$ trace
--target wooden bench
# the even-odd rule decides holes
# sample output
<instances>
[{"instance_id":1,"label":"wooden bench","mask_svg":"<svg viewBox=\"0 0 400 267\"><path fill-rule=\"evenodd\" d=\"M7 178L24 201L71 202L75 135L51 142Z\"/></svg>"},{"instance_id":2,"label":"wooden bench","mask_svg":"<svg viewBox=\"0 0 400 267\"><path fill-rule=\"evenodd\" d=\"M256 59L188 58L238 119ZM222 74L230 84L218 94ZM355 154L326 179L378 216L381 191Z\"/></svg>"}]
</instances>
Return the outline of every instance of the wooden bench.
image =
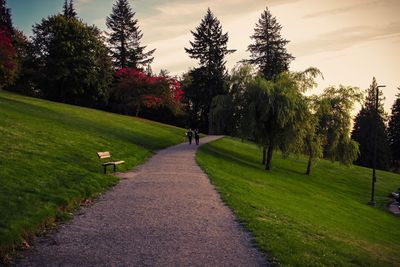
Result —
<instances>
[{"instance_id":1,"label":"wooden bench","mask_svg":"<svg viewBox=\"0 0 400 267\"><path fill-rule=\"evenodd\" d=\"M99 158L101 161L101 165L103 166L104 170L104 174L106 174L107 170L107 166L113 166L114 174L116 171L116 165L122 164L126 162L122 161L112 161L111 155L110 152L106 151L107 152L97 152L97 154Z\"/></svg>"}]
</instances>

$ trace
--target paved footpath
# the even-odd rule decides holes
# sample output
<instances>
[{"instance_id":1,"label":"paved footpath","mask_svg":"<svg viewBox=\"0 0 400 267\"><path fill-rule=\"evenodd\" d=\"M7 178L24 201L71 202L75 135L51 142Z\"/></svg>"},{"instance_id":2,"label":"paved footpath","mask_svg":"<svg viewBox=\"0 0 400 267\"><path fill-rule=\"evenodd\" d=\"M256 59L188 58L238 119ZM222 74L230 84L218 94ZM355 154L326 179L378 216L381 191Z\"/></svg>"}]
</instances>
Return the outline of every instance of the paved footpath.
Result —
<instances>
[{"instance_id":1,"label":"paved footpath","mask_svg":"<svg viewBox=\"0 0 400 267\"><path fill-rule=\"evenodd\" d=\"M160 151L147 162L135 170L120 175L122 179L119 184L105 194L92 206L84 210L70 222L61 226L58 232L51 236L39 239L35 247L24 254L27 257L16 265L21 266L263 266L267 260L252 246L250 236L236 221L231 211L223 204L214 188L195 161L196 146L185 143ZM214 136L201 139L202 144L219 138Z\"/></svg>"}]
</instances>

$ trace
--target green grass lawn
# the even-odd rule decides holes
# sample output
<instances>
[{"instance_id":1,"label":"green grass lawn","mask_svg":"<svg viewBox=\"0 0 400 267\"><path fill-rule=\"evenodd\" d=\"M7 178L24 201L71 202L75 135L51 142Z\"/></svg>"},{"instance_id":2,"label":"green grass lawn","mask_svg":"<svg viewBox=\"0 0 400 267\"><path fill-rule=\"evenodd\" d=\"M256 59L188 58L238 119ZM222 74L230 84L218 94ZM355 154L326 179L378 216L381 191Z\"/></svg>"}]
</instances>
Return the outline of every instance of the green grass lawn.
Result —
<instances>
[{"instance_id":1,"label":"green grass lawn","mask_svg":"<svg viewBox=\"0 0 400 267\"><path fill-rule=\"evenodd\" d=\"M373 208L365 204L369 201L371 169L354 166L350 168L322 160L312 171L311 177L304 175L306 168L306 159L302 157L291 157L285 160L277 153L273 159L273 169L267 173L260 163L261 152L255 145L228 138L200 147L197 156L198 162L210 176L212 182L221 194L223 201L229 205L238 217L254 235L260 248L265 251L272 262L286 266L400 266L400 218L393 216L384 209L388 193L400 187L400 175L377 171L377 199L381 206Z\"/></svg>"},{"instance_id":2,"label":"green grass lawn","mask_svg":"<svg viewBox=\"0 0 400 267\"><path fill-rule=\"evenodd\" d=\"M117 183L116 176L103 175L99 160L95 154L99 151L110 151L115 159L123 160L127 163L118 166L119 171L127 170L145 161L156 150L184 141L184 130L182 129L140 119L84 108L25 97L10 93L0 91L0 234L0 256L10 251L14 245L32 236L56 219L68 218L68 212L84 199L93 197Z\"/></svg>"}]
</instances>

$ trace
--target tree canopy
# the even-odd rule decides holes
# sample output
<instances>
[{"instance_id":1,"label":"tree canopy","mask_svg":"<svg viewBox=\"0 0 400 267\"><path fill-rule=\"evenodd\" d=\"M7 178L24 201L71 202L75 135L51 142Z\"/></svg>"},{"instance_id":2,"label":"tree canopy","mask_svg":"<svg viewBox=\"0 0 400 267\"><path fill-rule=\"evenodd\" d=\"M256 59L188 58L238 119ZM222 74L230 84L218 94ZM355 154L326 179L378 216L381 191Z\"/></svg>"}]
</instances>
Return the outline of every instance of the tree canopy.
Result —
<instances>
[{"instance_id":1,"label":"tree canopy","mask_svg":"<svg viewBox=\"0 0 400 267\"><path fill-rule=\"evenodd\" d=\"M360 101L361 95L358 88L347 86L341 86L337 87L329 87L325 89L322 95L318 96L312 96L308 98L309 105L307 113L308 117L303 129L304 130L303 151L308 157L308 161L306 173L308 175L310 174L312 165L320 158L324 157L333 161L338 161L343 164L347 165L351 165L358 155L358 144L350 138L351 122L351 112L355 103Z\"/></svg>"},{"instance_id":2,"label":"tree canopy","mask_svg":"<svg viewBox=\"0 0 400 267\"><path fill-rule=\"evenodd\" d=\"M138 26L138 21L135 17L135 12L133 12L128 0L117 0L117 2L113 5L112 12L106 19L106 26L110 31L108 41L111 46L112 54L116 67L124 68L125 67L130 67L139 69L143 69L153 62L154 59L153 54L155 49L145 52L146 46L141 46L140 43L143 35Z\"/></svg>"},{"instance_id":3,"label":"tree canopy","mask_svg":"<svg viewBox=\"0 0 400 267\"><path fill-rule=\"evenodd\" d=\"M11 84L16 78L17 64L17 52L13 45L12 40L8 32L4 29L0 29L0 89L6 86Z\"/></svg>"},{"instance_id":4,"label":"tree canopy","mask_svg":"<svg viewBox=\"0 0 400 267\"><path fill-rule=\"evenodd\" d=\"M0 0L0 30L2 30L9 34L12 34L13 32L13 26L11 16L11 12L10 8L7 7L6 0Z\"/></svg>"},{"instance_id":5,"label":"tree canopy","mask_svg":"<svg viewBox=\"0 0 400 267\"><path fill-rule=\"evenodd\" d=\"M256 140L260 145L267 148L267 152L265 166L267 170L271 169L272 158L274 150L279 149L285 153L292 149L291 145L299 139L301 133L300 130L302 125L306 118L306 112L307 108L305 98L301 93L296 82L292 79L288 73L283 73L277 77L275 82L269 81L259 76L249 83L246 95L248 108L245 120L253 127Z\"/></svg>"},{"instance_id":6,"label":"tree canopy","mask_svg":"<svg viewBox=\"0 0 400 267\"><path fill-rule=\"evenodd\" d=\"M250 58L247 62L258 67L260 72L262 73L267 80L272 80L281 73L289 70L289 64L294 58L291 54L287 52L286 45L290 42L282 37L280 32L282 27L271 13L267 7L262 14L254 30L254 34L250 37L255 43L248 45L248 51L251 53Z\"/></svg>"},{"instance_id":7,"label":"tree canopy","mask_svg":"<svg viewBox=\"0 0 400 267\"><path fill-rule=\"evenodd\" d=\"M63 10L63 14L66 18L71 19L76 18L77 14L75 10L73 0L66 0L64 1Z\"/></svg>"},{"instance_id":8,"label":"tree canopy","mask_svg":"<svg viewBox=\"0 0 400 267\"><path fill-rule=\"evenodd\" d=\"M96 27L87 25L76 19L69 19L62 15L55 15L42 20L42 22L34 26L33 30L34 34L33 39L35 54L39 66L36 73L39 78L40 87L44 96L49 99L62 102L88 106L94 106L100 103L106 103L108 96L108 86L110 85L112 72L111 67L111 61L108 55L108 48L103 44L100 32Z\"/></svg>"},{"instance_id":9,"label":"tree canopy","mask_svg":"<svg viewBox=\"0 0 400 267\"><path fill-rule=\"evenodd\" d=\"M111 91L111 100L114 110L126 114L134 114L138 116L142 108L167 108L173 112L180 110L181 106L181 101L183 93L180 83L175 79L167 75L162 73L158 76L152 76L133 68L121 68L116 71L115 75L116 79Z\"/></svg>"},{"instance_id":10,"label":"tree canopy","mask_svg":"<svg viewBox=\"0 0 400 267\"><path fill-rule=\"evenodd\" d=\"M376 91L377 83L375 77L374 77L370 86L367 90L367 94L363 105L356 117L354 121L354 125L352 133L352 138L359 143L360 153L356 161L356 164L367 167L372 167L373 165L374 145L375 133L377 134L376 138L377 144L376 167L379 169L388 170L390 165L390 151L386 126L387 115L385 113L383 103L383 93L381 90L378 97L378 117L375 119L375 113Z\"/></svg>"},{"instance_id":11,"label":"tree canopy","mask_svg":"<svg viewBox=\"0 0 400 267\"><path fill-rule=\"evenodd\" d=\"M209 126L209 115L212 99L218 95L225 95L227 91L225 85L226 72L225 65L226 63L225 56L235 51L227 49L228 37L228 33L223 33L220 22L209 9L208 9L206 14L195 31L190 31L194 37L194 41L190 41L190 48L185 48L186 53L188 53L190 57L199 61L199 68L191 72L191 74L195 75L194 80L201 76L202 82L197 84L193 82L191 89L194 90L199 91L196 95L202 94L201 98L194 98L190 100L193 102L201 101L193 105L197 107L202 107L195 119L195 123L199 123L201 130L208 132ZM189 88L187 98L191 97Z\"/></svg>"},{"instance_id":12,"label":"tree canopy","mask_svg":"<svg viewBox=\"0 0 400 267\"><path fill-rule=\"evenodd\" d=\"M350 135L352 118L351 116L351 112L356 102L360 102L362 95L357 87L345 86L341 85L337 88L332 86L325 89L319 100L319 106L317 112L319 119L318 131L324 136L324 157L333 161L338 161L349 166L358 157L358 143L351 139Z\"/></svg>"},{"instance_id":13,"label":"tree canopy","mask_svg":"<svg viewBox=\"0 0 400 267\"><path fill-rule=\"evenodd\" d=\"M393 105L391 110L391 114L388 126L388 137L394 167L398 169L400 166L400 93L398 93L395 101ZM400 92L400 87L398 89Z\"/></svg>"}]
</instances>

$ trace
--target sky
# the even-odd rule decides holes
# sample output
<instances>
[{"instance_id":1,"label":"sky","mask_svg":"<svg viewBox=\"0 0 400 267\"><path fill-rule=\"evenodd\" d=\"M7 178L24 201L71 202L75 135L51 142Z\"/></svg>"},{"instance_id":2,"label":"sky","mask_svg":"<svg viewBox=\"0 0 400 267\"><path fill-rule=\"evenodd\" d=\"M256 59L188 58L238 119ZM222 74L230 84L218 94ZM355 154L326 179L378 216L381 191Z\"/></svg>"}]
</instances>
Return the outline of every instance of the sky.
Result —
<instances>
[{"instance_id":1,"label":"sky","mask_svg":"<svg viewBox=\"0 0 400 267\"><path fill-rule=\"evenodd\" d=\"M326 87L340 84L359 87L365 90L371 83L372 77L376 77L378 84L387 86L383 89L386 97L385 108L389 113L400 85L400 0L223 0L129 0L139 22L139 26L143 33L142 45L146 45L148 49L156 48L155 59L152 65L153 72L157 72L161 69L167 69L171 74L179 75L198 65L196 61L188 57L184 50L193 38L190 31L196 29L209 6L220 21L224 32L228 32L229 38L228 48L238 50L226 58L228 69L232 69L240 60L248 58L247 46L251 43L250 37L253 33L255 25L263 11L267 6L282 26L281 35L291 42L287 46L289 52L297 58L291 63L290 70L300 71L312 66L321 69L325 79L318 79L318 87L309 93L320 93ZM46 17L61 12L64 0L6 0L12 11L14 26L24 31L25 35L32 36L32 26ZM76 11L81 19L90 24L94 24L102 30L107 30L105 24L106 17L110 14L115 0L75 0Z\"/></svg>"}]
</instances>

